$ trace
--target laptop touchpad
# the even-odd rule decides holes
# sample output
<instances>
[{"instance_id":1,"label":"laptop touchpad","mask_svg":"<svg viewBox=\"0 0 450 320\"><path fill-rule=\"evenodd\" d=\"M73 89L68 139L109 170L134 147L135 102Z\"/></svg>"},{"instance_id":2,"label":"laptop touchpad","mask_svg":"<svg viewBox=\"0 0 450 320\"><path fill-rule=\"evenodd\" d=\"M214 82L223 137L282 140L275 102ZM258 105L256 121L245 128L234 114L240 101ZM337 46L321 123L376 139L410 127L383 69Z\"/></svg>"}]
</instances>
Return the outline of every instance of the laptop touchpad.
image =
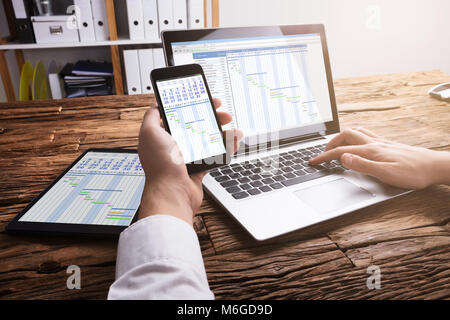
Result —
<instances>
[{"instance_id":1,"label":"laptop touchpad","mask_svg":"<svg viewBox=\"0 0 450 320\"><path fill-rule=\"evenodd\" d=\"M375 196L368 191L354 184L343 178L335 180L307 188L294 191L294 194L306 204L315 209L319 213L323 214L343 208L356 203L370 199Z\"/></svg>"}]
</instances>

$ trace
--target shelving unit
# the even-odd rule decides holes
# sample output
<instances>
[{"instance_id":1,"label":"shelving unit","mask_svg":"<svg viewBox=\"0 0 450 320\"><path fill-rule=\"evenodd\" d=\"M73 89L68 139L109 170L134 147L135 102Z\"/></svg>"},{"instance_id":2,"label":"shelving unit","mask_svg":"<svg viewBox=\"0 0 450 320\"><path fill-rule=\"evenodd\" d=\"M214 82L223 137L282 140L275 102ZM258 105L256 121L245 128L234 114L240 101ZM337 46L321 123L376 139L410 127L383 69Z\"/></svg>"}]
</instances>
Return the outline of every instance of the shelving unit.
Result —
<instances>
[{"instance_id":1,"label":"shelving unit","mask_svg":"<svg viewBox=\"0 0 450 320\"><path fill-rule=\"evenodd\" d=\"M63 43L22 43L14 42L15 34L13 13L12 8L8 3L10 1L3 1L10 31L11 36L6 39L0 38L0 73L8 102L16 101L15 94L10 72L4 51L14 50L17 64L20 71L25 60L23 50L43 49L70 48L95 47L110 47L111 57L113 68L115 89L116 95L124 95L123 82L123 76L119 50L119 46L136 45L149 45L162 44L159 39L132 40L119 37L117 33L116 18L114 6L114 0L105 0L107 12L110 40L106 41ZM212 27L219 27L219 0L211 0L211 23ZM208 8L208 0L203 0L205 28L208 14L207 10Z\"/></svg>"}]
</instances>

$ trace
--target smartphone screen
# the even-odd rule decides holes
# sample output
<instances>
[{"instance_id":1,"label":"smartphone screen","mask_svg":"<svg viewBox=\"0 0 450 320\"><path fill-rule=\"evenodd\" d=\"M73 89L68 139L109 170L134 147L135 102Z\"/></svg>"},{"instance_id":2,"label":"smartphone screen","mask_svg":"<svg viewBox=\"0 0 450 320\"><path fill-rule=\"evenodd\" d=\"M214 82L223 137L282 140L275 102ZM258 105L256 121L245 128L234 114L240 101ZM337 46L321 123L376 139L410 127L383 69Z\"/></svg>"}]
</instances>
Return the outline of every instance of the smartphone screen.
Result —
<instances>
[{"instance_id":1,"label":"smartphone screen","mask_svg":"<svg viewBox=\"0 0 450 320\"><path fill-rule=\"evenodd\" d=\"M226 148L223 141L222 134L216 119L212 103L209 98L202 75L200 74L191 75L156 81L162 105L170 132L176 141L182 153L185 163L190 163L204 159L224 154L226 153Z\"/></svg>"}]
</instances>

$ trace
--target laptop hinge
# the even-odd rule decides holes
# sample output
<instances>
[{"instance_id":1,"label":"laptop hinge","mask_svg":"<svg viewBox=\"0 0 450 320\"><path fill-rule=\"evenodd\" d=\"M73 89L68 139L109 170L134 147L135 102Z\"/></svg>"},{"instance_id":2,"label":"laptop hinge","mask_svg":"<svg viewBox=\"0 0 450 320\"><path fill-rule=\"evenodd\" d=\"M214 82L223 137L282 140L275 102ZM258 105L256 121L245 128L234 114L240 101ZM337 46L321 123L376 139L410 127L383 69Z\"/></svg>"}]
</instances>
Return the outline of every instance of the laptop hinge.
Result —
<instances>
[{"instance_id":1,"label":"laptop hinge","mask_svg":"<svg viewBox=\"0 0 450 320\"><path fill-rule=\"evenodd\" d=\"M313 133L315 134L310 134L297 137L287 138L278 140L280 142L275 144L268 142L264 148L260 145L249 146L245 152L241 151L237 153L234 157L242 156L244 154L249 155L258 152L268 151L274 149L280 148L284 148L295 144L312 141L317 140L325 139L324 135L320 133Z\"/></svg>"}]
</instances>

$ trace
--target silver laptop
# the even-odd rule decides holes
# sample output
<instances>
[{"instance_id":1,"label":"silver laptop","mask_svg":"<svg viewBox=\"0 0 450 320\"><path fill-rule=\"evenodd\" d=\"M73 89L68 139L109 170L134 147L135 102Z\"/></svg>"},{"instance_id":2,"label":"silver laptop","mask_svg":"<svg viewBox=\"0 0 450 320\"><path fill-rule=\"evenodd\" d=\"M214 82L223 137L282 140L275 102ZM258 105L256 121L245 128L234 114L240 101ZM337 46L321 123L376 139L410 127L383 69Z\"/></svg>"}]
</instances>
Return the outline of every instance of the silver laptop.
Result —
<instances>
[{"instance_id":1,"label":"silver laptop","mask_svg":"<svg viewBox=\"0 0 450 320\"><path fill-rule=\"evenodd\" d=\"M245 136L238 152L229 165L211 171L203 180L205 190L256 239L263 240L309 226L391 198L407 192L381 183L375 179L346 169L337 160L315 167L308 166L308 159L323 152L328 141L339 133L339 124L325 34L323 25L298 25L290 26L229 28L176 31L162 32L163 43L168 65L198 63L203 67L212 96L222 99L222 110L233 114L233 122L223 129L240 128Z\"/></svg>"}]
</instances>

